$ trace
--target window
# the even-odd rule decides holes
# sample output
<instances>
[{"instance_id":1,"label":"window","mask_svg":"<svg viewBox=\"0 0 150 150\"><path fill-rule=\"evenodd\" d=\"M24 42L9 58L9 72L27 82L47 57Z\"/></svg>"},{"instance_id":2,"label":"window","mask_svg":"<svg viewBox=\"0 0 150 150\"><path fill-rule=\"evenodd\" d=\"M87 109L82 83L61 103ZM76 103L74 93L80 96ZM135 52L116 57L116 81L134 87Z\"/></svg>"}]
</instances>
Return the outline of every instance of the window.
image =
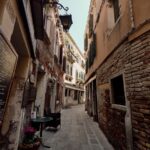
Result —
<instances>
[{"instance_id":1,"label":"window","mask_svg":"<svg viewBox=\"0 0 150 150\"><path fill-rule=\"evenodd\" d=\"M73 69L71 65L70 67L70 74L72 77L72 69Z\"/></svg>"},{"instance_id":2,"label":"window","mask_svg":"<svg viewBox=\"0 0 150 150\"><path fill-rule=\"evenodd\" d=\"M76 62L79 63L79 56L77 54L76 58Z\"/></svg>"},{"instance_id":3,"label":"window","mask_svg":"<svg viewBox=\"0 0 150 150\"><path fill-rule=\"evenodd\" d=\"M115 22L116 22L120 15L119 2L119 0L114 0L112 1L113 3L114 12L114 16Z\"/></svg>"},{"instance_id":4,"label":"window","mask_svg":"<svg viewBox=\"0 0 150 150\"><path fill-rule=\"evenodd\" d=\"M76 79L78 79L78 71L76 69Z\"/></svg>"},{"instance_id":5,"label":"window","mask_svg":"<svg viewBox=\"0 0 150 150\"><path fill-rule=\"evenodd\" d=\"M67 96L67 89L65 89L65 96Z\"/></svg>"},{"instance_id":6,"label":"window","mask_svg":"<svg viewBox=\"0 0 150 150\"><path fill-rule=\"evenodd\" d=\"M123 105L125 105L125 96L124 89L123 76L121 75L118 76L112 79L111 80L112 95L112 100L114 104Z\"/></svg>"},{"instance_id":7,"label":"window","mask_svg":"<svg viewBox=\"0 0 150 150\"><path fill-rule=\"evenodd\" d=\"M62 64L63 52L63 46L61 44L60 49L59 62L61 64Z\"/></svg>"},{"instance_id":8,"label":"window","mask_svg":"<svg viewBox=\"0 0 150 150\"><path fill-rule=\"evenodd\" d=\"M63 71L66 72L66 57L63 57Z\"/></svg>"},{"instance_id":9,"label":"window","mask_svg":"<svg viewBox=\"0 0 150 150\"><path fill-rule=\"evenodd\" d=\"M84 41L84 50L87 51L88 45L88 35L86 33Z\"/></svg>"},{"instance_id":10,"label":"window","mask_svg":"<svg viewBox=\"0 0 150 150\"><path fill-rule=\"evenodd\" d=\"M66 71L67 74L69 74L69 64L67 64Z\"/></svg>"},{"instance_id":11,"label":"window","mask_svg":"<svg viewBox=\"0 0 150 150\"><path fill-rule=\"evenodd\" d=\"M93 32L93 14L90 14L89 21L88 25L89 23L89 37L91 37Z\"/></svg>"},{"instance_id":12,"label":"window","mask_svg":"<svg viewBox=\"0 0 150 150\"><path fill-rule=\"evenodd\" d=\"M89 62L87 58L86 63L86 74L88 72Z\"/></svg>"},{"instance_id":13,"label":"window","mask_svg":"<svg viewBox=\"0 0 150 150\"><path fill-rule=\"evenodd\" d=\"M77 94L78 94L76 90L74 92L74 100L77 100Z\"/></svg>"},{"instance_id":14,"label":"window","mask_svg":"<svg viewBox=\"0 0 150 150\"><path fill-rule=\"evenodd\" d=\"M83 60L82 59L81 65L84 69L85 68L85 64Z\"/></svg>"},{"instance_id":15,"label":"window","mask_svg":"<svg viewBox=\"0 0 150 150\"><path fill-rule=\"evenodd\" d=\"M83 73L81 72L80 78L83 79Z\"/></svg>"},{"instance_id":16,"label":"window","mask_svg":"<svg viewBox=\"0 0 150 150\"><path fill-rule=\"evenodd\" d=\"M88 56L88 63L87 67L90 68L93 64L94 60L96 56L96 34L93 34L93 39L91 43L90 44Z\"/></svg>"},{"instance_id":17,"label":"window","mask_svg":"<svg viewBox=\"0 0 150 150\"><path fill-rule=\"evenodd\" d=\"M69 88L69 95L67 96L71 96L71 90Z\"/></svg>"},{"instance_id":18,"label":"window","mask_svg":"<svg viewBox=\"0 0 150 150\"><path fill-rule=\"evenodd\" d=\"M78 78L80 79L80 71L78 74Z\"/></svg>"},{"instance_id":19,"label":"window","mask_svg":"<svg viewBox=\"0 0 150 150\"><path fill-rule=\"evenodd\" d=\"M81 79L84 80L84 74L85 73L81 72Z\"/></svg>"}]
</instances>

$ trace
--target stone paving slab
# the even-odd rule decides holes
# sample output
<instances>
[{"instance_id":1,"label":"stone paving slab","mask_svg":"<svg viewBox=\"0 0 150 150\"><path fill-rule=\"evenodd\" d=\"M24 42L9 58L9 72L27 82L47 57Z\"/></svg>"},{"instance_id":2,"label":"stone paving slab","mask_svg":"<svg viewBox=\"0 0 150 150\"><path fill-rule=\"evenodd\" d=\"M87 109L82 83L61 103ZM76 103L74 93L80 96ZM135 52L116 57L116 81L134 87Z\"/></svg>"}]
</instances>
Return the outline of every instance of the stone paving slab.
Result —
<instances>
[{"instance_id":1,"label":"stone paving slab","mask_svg":"<svg viewBox=\"0 0 150 150\"><path fill-rule=\"evenodd\" d=\"M61 128L56 132L48 131L44 131L43 134L43 140L44 144L49 145L52 147L50 148L44 148L42 145L39 150L114 150L112 146L111 146L106 138L102 132L99 128L97 123L93 122L92 118L89 117L84 110L84 105L76 105L78 106L74 106L68 109L63 109L61 114Z\"/></svg>"}]
</instances>

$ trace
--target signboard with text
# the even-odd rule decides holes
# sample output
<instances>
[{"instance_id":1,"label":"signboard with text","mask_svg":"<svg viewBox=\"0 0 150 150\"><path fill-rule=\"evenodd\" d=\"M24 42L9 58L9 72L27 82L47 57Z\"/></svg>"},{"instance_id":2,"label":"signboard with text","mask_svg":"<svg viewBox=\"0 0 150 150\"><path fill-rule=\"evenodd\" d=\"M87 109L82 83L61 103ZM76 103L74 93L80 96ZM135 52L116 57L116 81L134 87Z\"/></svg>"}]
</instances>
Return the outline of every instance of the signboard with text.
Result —
<instances>
[{"instance_id":1,"label":"signboard with text","mask_svg":"<svg viewBox=\"0 0 150 150\"><path fill-rule=\"evenodd\" d=\"M1 126L3 119L5 110L8 97L10 85L11 85L12 79L14 72L15 66L16 68L17 57L16 53L14 53L10 46L9 46L4 38L0 32L0 124L1 122L0 126Z\"/></svg>"}]
</instances>

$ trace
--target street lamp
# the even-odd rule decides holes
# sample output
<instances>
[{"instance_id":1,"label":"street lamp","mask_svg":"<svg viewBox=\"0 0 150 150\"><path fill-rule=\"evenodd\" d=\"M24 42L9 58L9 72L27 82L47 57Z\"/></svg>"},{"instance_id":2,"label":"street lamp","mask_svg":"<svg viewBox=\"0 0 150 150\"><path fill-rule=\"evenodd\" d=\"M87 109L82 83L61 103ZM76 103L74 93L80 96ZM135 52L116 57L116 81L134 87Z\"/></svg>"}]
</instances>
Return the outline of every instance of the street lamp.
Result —
<instances>
[{"instance_id":1,"label":"street lamp","mask_svg":"<svg viewBox=\"0 0 150 150\"><path fill-rule=\"evenodd\" d=\"M73 21L72 23L72 15L66 15L68 14L64 15L60 15L59 17L63 26L63 28L66 32L67 31L69 30L71 25L72 25Z\"/></svg>"},{"instance_id":2,"label":"street lamp","mask_svg":"<svg viewBox=\"0 0 150 150\"><path fill-rule=\"evenodd\" d=\"M71 25L72 25L73 21L72 23L72 15L68 15L67 12L69 9L68 7L64 7L63 5L58 2L58 0L50 0L52 1L48 0L44 0L44 4L49 5L49 7L57 7L58 9L62 9L66 11L66 14L64 15L60 15L59 17L60 19L64 30L67 31L69 30Z\"/></svg>"}]
</instances>

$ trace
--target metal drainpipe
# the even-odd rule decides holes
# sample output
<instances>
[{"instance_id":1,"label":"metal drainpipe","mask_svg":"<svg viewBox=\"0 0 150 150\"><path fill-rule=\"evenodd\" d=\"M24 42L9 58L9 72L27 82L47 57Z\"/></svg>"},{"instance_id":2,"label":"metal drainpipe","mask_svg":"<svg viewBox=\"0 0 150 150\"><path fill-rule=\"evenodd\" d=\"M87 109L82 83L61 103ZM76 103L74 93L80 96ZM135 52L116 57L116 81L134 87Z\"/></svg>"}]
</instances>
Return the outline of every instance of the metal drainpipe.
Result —
<instances>
[{"instance_id":1,"label":"metal drainpipe","mask_svg":"<svg viewBox=\"0 0 150 150\"><path fill-rule=\"evenodd\" d=\"M129 9L130 13L131 25L132 29L136 28L135 27L134 17L133 10L133 1L131 0L129 0Z\"/></svg>"},{"instance_id":2,"label":"metal drainpipe","mask_svg":"<svg viewBox=\"0 0 150 150\"><path fill-rule=\"evenodd\" d=\"M130 103L127 99L127 104L126 102L127 107L127 111L125 117L125 123L126 131L127 139L126 137L127 143L127 150L133 150L133 142L132 127L131 112L131 108ZM131 0L128 1L129 3L130 19L131 21L131 31L134 30L135 26L134 18L133 7L133 1Z\"/></svg>"}]
</instances>

